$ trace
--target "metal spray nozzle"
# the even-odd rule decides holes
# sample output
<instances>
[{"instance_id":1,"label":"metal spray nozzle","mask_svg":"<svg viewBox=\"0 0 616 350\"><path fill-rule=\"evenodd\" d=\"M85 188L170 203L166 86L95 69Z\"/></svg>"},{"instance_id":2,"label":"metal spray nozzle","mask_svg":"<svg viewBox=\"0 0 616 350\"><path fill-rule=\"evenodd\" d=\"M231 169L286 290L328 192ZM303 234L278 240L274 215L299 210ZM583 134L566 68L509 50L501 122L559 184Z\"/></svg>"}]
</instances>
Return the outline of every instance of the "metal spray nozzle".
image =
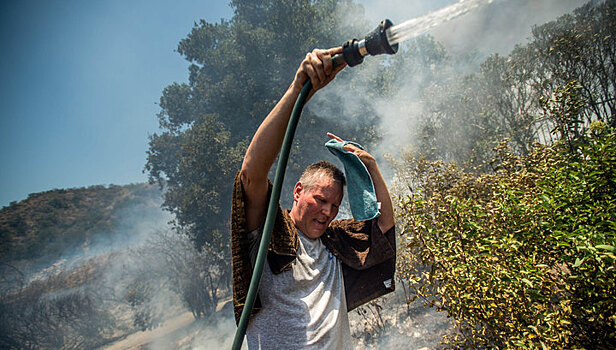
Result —
<instances>
[{"instance_id":1,"label":"metal spray nozzle","mask_svg":"<svg viewBox=\"0 0 616 350\"><path fill-rule=\"evenodd\" d=\"M349 40L343 44L343 50L342 54L347 64L352 67L363 62L363 58L368 55L391 54L395 54L398 50L398 44L390 45L387 39L386 30L394 24L389 19L385 19L371 32L362 40L353 39Z\"/></svg>"}]
</instances>

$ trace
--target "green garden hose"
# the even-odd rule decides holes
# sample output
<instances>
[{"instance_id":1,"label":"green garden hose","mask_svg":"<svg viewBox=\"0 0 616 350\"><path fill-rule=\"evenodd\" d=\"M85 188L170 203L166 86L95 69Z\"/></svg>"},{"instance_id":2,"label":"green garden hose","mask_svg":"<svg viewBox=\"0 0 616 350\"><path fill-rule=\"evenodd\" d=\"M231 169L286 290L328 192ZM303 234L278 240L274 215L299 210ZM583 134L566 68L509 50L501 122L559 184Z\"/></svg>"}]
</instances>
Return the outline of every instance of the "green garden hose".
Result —
<instances>
[{"instance_id":1,"label":"green garden hose","mask_svg":"<svg viewBox=\"0 0 616 350\"><path fill-rule=\"evenodd\" d=\"M285 135L278 162L273 187L270 198L262 236L258 251L249 289L235 336L232 349L237 350L241 348L251 312L253 308L260 282L277 211L283 181L289 156L290 150L301 112L308 96L312 88L312 84L309 79L302 89L294 106Z\"/></svg>"}]
</instances>

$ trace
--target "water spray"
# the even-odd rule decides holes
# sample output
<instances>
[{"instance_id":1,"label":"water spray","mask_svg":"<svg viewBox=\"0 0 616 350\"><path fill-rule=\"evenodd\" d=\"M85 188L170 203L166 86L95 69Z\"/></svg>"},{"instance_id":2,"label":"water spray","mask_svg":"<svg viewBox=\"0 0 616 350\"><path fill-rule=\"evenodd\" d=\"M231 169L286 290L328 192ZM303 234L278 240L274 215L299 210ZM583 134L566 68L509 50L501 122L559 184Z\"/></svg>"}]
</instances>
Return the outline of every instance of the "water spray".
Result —
<instances>
[{"instance_id":1,"label":"water spray","mask_svg":"<svg viewBox=\"0 0 616 350\"><path fill-rule=\"evenodd\" d=\"M396 26L388 19L384 20L362 40L352 39L343 44L343 53L332 57L334 68L344 62L351 67L355 66L363 62L364 57L369 55L394 54L398 51L398 43L411 39L438 25L457 17L479 6L492 2L492 0L461 0L456 3L422 17L410 20ZM257 255L249 289L235 335L232 349L237 350L241 348L248 323L256 298L278 207L282 185L292 143L302 109L312 89L312 80L307 80L298 96L290 117L280 153L262 236Z\"/></svg>"},{"instance_id":2,"label":"water spray","mask_svg":"<svg viewBox=\"0 0 616 350\"><path fill-rule=\"evenodd\" d=\"M450 5L429 13L423 16L411 19L387 29L386 33L389 43L393 45L419 36L440 25L463 15L478 7L486 5L493 2L493 0L460 0Z\"/></svg>"}]
</instances>

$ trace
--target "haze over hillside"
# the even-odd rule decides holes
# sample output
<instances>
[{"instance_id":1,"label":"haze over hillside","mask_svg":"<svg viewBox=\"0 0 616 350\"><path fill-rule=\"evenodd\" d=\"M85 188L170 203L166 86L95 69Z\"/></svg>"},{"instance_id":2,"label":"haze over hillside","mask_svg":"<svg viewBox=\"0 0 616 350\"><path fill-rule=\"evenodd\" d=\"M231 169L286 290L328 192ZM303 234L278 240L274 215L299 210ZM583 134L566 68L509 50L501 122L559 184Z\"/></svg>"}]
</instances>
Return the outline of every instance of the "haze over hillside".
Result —
<instances>
[{"instance_id":1,"label":"haze over hillside","mask_svg":"<svg viewBox=\"0 0 616 350\"><path fill-rule=\"evenodd\" d=\"M18 202L14 202L0 210L0 262L14 264L25 270L43 267L64 256L82 255L90 257L105 250L130 246L131 242L136 243L143 239L148 230L165 227L171 216L161 208L161 192L157 186L146 184L133 184L124 186L93 186L84 188L58 189L29 195L28 199Z\"/></svg>"}]
</instances>

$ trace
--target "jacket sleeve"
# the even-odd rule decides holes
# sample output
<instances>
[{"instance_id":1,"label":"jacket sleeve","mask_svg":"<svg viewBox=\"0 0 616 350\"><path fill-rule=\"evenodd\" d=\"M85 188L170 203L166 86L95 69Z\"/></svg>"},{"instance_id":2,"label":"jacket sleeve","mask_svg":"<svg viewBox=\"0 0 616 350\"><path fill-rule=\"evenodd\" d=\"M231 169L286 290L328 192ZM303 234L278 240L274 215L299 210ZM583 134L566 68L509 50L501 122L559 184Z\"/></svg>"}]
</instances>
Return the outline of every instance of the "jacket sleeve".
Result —
<instances>
[{"instance_id":1,"label":"jacket sleeve","mask_svg":"<svg viewBox=\"0 0 616 350\"><path fill-rule=\"evenodd\" d=\"M233 297L235 318L238 323L247 296L252 276L253 266L250 252L253 245L252 237L247 230L246 223L245 193L239 171L234 182L231 207L231 236L233 283ZM298 244L298 237L288 218L288 214L279 207L275 220L274 227L268 249L268 262L273 272L278 273L287 268L296 256ZM258 295L252 313L254 314L261 309L261 303ZM272 185L269 181L269 193L271 193Z\"/></svg>"},{"instance_id":2,"label":"jacket sleeve","mask_svg":"<svg viewBox=\"0 0 616 350\"><path fill-rule=\"evenodd\" d=\"M376 219L366 221L343 220L332 223L323 240L328 249L341 260L344 280L348 311L376 298L389 293L395 290L395 273L396 257L395 226L383 234L380 230Z\"/></svg>"},{"instance_id":3,"label":"jacket sleeve","mask_svg":"<svg viewBox=\"0 0 616 350\"><path fill-rule=\"evenodd\" d=\"M390 259L395 258L396 254L395 235L395 227L393 227L384 234L381 232L376 219L365 221L358 221L351 219L333 221L331 225L326 232L323 240L328 249L334 253L340 259L342 263L358 270L363 270L379 264Z\"/></svg>"}]
</instances>

